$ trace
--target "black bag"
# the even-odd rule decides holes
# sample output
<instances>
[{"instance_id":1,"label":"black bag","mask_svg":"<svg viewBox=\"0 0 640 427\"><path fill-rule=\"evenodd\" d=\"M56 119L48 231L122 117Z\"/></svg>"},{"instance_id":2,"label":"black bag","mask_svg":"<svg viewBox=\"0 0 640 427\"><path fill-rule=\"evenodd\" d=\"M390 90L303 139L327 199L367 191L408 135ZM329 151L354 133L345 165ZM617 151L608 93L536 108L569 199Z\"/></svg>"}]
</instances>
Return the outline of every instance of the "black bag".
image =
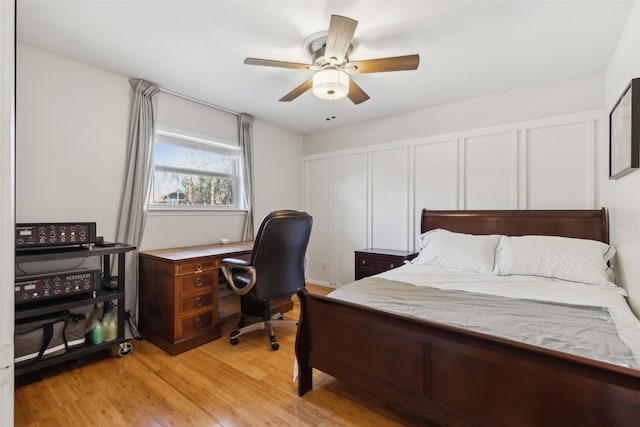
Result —
<instances>
[{"instance_id":1,"label":"black bag","mask_svg":"<svg viewBox=\"0 0 640 427\"><path fill-rule=\"evenodd\" d=\"M15 328L15 361L16 365L32 363L64 354L70 346L84 345L84 340L86 325L86 318L82 314L74 315L67 311L63 311L18 321Z\"/></svg>"}]
</instances>

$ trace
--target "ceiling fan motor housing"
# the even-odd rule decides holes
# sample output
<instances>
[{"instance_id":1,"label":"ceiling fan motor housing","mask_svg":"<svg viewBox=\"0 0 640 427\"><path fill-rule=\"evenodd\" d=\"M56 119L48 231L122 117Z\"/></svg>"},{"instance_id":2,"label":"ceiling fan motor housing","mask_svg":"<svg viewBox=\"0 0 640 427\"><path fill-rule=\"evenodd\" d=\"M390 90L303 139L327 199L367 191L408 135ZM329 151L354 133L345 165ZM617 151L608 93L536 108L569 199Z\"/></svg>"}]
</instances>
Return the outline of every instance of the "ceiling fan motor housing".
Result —
<instances>
[{"instance_id":1,"label":"ceiling fan motor housing","mask_svg":"<svg viewBox=\"0 0 640 427\"><path fill-rule=\"evenodd\" d=\"M342 61L338 61L337 58L328 58L325 56L327 36L327 31L314 34L305 40L305 48L311 56L313 65L317 66L319 68L329 65L339 67L347 63L348 63L348 56L353 48L353 43L350 43Z\"/></svg>"}]
</instances>

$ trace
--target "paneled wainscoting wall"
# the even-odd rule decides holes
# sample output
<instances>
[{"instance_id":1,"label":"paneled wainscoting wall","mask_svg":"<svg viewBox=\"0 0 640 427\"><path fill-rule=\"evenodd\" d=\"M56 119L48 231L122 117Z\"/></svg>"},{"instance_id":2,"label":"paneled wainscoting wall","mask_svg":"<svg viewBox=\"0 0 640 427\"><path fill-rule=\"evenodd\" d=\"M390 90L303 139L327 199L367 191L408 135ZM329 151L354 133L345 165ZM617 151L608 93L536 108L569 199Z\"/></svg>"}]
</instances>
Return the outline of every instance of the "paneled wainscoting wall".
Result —
<instances>
[{"instance_id":1,"label":"paneled wainscoting wall","mask_svg":"<svg viewBox=\"0 0 640 427\"><path fill-rule=\"evenodd\" d=\"M344 284L354 279L354 250L369 247L397 249L413 249L419 232L421 209L567 209L599 208L598 185L598 148L602 137L602 122L607 116L602 110L414 139L355 149L303 156L305 179L305 209L314 216L314 227L307 253L307 276L309 281L321 284Z\"/></svg>"}]
</instances>

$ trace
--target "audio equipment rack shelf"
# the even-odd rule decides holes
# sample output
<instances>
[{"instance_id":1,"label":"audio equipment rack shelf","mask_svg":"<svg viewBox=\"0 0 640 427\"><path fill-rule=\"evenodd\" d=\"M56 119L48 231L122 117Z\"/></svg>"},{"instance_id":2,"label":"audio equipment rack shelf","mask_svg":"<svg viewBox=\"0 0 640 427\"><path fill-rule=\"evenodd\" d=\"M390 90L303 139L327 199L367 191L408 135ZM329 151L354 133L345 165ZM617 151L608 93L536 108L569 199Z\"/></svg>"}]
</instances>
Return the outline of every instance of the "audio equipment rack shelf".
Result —
<instances>
[{"instance_id":1,"label":"audio equipment rack shelf","mask_svg":"<svg viewBox=\"0 0 640 427\"><path fill-rule=\"evenodd\" d=\"M96 304L102 302L114 300L124 297L124 292L115 291L96 291L95 298L90 292L89 294L75 295L64 297L59 300L54 300L56 311L60 311L67 310L72 308ZM24 319L50 313L51 311L52 300L40 301L32 303L27 303L16 308L15 315L16 320Z\"/></svg>"},{"instance_id":2,"label":"audio equipment rack shelf","mask_svg":"<svg viewBox=\"0 0 640 427\"><path fill-rule=\"evenodd\" d=\"M67 361L79 359L90 354L116 346L126 341L124 332L125 316L125 256L127 252L134 250L136 246L125 244L117 244L111 247L86 246L78 247L67 247L31 250L21 250L16 252L15 259L16 265L27 262L63 260L77 258L102 257L101 284L114 282L118 285L112 290L100 289L84 294L79 294L56 298L47 299L16 305L15 310L15 319L19 320L70 309L76 307L92 305L103 302L117 300L118 312L117 317L118 321L116 339L93 345L89 340L82 346L68 349L66 353L52 358L41 360L36 363L14 367L16 376L58 364ZM111 277L111 256L115 257L118 275Z\"/></svg>"}]
</instances>

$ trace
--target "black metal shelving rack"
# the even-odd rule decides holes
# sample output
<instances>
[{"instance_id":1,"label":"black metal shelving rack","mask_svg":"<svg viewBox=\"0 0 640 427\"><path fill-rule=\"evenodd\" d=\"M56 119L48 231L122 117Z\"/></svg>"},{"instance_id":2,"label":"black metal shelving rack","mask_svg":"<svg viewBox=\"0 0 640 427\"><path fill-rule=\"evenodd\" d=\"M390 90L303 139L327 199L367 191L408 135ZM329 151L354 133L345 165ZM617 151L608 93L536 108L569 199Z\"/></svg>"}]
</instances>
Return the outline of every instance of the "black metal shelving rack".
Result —
<instances>
[{"instance_id":1,"label":"black metal shelving rack","mask_svg":"<svg viewBox=\"0 0 640 427\"><path fill-rule=\"evenodd\" d=\"M125 256L127 252L134 250L135 246L124 244L117 244L111 247L88 246L20 251L16 252L15 260L16 264L27 262L45 261L102 256L102 283L111 283L111 279L116 279L117 287L112 290L97 290L90 293L52 299L16 305L15 310L15 319L18 320L78 307L96 304L102 302L117 300L118 308L118 316L117 335L116 339L97 344L88 341L82 346L69 349L65 354L31 364L15 367L15 376L20 375L71 360L76 360L88 355L120 344L126 341L124 332L125 316ZM111 256L115 256L118 275L112 278L110 273Z\"/></svg>"}]
</instances>

